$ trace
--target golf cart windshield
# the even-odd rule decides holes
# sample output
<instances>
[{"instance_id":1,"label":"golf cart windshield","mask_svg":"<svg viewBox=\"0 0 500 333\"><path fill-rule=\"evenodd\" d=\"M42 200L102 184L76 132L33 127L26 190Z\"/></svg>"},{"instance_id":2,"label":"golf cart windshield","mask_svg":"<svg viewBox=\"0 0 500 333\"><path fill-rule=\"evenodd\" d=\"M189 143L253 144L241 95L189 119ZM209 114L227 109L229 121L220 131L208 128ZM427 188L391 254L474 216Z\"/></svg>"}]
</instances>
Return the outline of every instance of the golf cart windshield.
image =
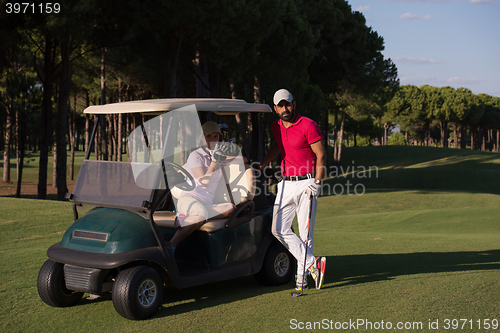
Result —
<instances>
[{"instance_id":1,"label":"golf cart windshield","mask_svg":"<svg viewBox=\"0 0 500 333\"><path fill-rule=\"evenodd\" d=\"M130 156L130 162L123 162L84 160L74 190L74 202L90 204L99 206L123 208L136 211L146 211L152 203L156 190L173 190L188 192L195 186L182 171L190 154L201 147L207 147L195 104L172 111L153 118L136 128L128 137L128 145ZM231 166L236 165L238 169L244 170L243 160L238 146L228 143L223 143L228 146L226 151L231 157ZM227 194L227 188L222 188Z\"/></svg>"}]
</instances>

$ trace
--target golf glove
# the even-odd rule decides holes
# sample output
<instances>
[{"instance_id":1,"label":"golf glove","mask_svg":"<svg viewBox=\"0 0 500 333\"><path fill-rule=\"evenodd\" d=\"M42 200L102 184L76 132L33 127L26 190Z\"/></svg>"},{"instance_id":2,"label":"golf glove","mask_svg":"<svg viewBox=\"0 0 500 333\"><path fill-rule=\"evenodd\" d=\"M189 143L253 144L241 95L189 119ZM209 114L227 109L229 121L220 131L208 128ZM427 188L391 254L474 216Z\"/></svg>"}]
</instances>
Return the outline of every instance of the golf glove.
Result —
<instances>
[{"instance_id":1,"label":"golf glove","mask_svg":"<svg viewBox=\"0 0 500 333\"><path fill-rule=\"evenodd\" d=\"M210 151L213 163L221 163L226 160L227 157L225 155L227 152L229 148L228 146L222 143L217 142L214 149Z\"/></svg>"},{"instance_id":2,"label":"golf glove","mask_svg":"<svg viewBox=\"0 0 500 333\"><path fill-rule=\"evenodd\" d=\"M321 186L317 184L310 184L306 190L305 189L305 194L309 195L316 196Z\"/></svg>"}]
</instances>

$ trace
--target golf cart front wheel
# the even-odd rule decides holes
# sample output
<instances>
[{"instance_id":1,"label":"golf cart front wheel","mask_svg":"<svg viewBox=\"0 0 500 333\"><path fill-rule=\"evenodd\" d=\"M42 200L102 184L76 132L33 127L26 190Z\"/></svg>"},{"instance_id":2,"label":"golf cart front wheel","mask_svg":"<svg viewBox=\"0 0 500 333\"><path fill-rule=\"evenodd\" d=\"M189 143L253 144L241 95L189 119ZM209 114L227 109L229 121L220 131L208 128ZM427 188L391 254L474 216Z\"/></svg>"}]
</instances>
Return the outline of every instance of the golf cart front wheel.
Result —
<instances>
[{"instance_id":1,"label":"golf cart front wheel","mask_svg":"<svg viewBox=\"0 0 500 333\"><path fill-rule=\"evenodd\" d=\"M55 262L49 259L42 266L38 275L37 282L37 287L40 298L47 304L54 307L68 307L74 305L80 301L84 293L82 292L77 292L69 290L66 287L64 275L64 264Z\"/></svg>"},{"instance_id":2,"label":"golf cart front wheel","mask_svg":"<svg viewBox=\"0 0 500 333\"><path fill-rule=\"evenodd\" d=\"M294 274L295 268L295 261L293 257L285 247L279 241L274 241L266 254L261 271L254 275L254 278L260 283L266 285L280 285L288 283Z\"/></svg>"},{"instance_id":3,"label":"golf cart front wheel","mask_svg":"<svg viewBox=\"0 0 500 333\"><path fill-rule=\"evenodd\" d=\"M138 266L121 271L117 276L113 286L112 297L113 304L117 312L126 319L139 320L145 319L155 314L162 303L163 295L163 283L161 277L155 269L147 266Z\"/></svg>"}]
</instances>

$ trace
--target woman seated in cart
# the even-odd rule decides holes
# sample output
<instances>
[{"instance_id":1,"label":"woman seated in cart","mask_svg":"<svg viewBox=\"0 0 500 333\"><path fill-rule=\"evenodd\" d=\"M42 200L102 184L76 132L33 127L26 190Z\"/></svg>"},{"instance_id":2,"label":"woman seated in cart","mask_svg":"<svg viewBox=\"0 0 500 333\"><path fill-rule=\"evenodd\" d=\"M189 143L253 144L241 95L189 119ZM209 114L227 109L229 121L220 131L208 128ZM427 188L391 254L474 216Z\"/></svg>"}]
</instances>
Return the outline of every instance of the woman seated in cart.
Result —
<instances>
[{"instance_id":1,"label":"woman seated in cart","mask_svg":"<svg viewBox=\"0 0 500 333\"><path fill-rule=\"evenodd\" d=\"M207 144L195 150L189 155L185 168L194 178L196 186L192 191L183 191L178 200L177 207L179 225L178 229L170 241L170 248L174 251L179 242L199 228L204 223L211 217L229 218L236 208L232 203L214 203L214 199L219 182L222 176L221 164L227 162L227 158L224 154L228 146L218 143L219 139L222 134L219 125L213 121L207 121L202 127L204 137Z\"/></svg>"}]
</instances>

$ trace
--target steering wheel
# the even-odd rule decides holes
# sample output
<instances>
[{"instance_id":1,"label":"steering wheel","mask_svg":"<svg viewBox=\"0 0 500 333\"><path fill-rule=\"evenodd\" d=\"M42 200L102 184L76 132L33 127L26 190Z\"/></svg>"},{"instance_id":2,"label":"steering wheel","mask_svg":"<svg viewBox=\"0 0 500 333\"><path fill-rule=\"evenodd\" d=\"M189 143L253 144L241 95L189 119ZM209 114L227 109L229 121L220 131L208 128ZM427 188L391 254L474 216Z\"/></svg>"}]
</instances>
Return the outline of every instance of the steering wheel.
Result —
<instances>
[{"instance_id":1,"label":"steering wheel","mask_svg":"<svg viewBox=\"0 0 500 333\"><path fill-rule=\"evenodd\" d=\"M163 170L164 174L165 182L169 187L176 187L184 191L190 191L194 189L196 185L194 179L191 174L184 169L184 168L177 164L172 162L168 162L163 160Z\"/></svg>"}]
</instances>

